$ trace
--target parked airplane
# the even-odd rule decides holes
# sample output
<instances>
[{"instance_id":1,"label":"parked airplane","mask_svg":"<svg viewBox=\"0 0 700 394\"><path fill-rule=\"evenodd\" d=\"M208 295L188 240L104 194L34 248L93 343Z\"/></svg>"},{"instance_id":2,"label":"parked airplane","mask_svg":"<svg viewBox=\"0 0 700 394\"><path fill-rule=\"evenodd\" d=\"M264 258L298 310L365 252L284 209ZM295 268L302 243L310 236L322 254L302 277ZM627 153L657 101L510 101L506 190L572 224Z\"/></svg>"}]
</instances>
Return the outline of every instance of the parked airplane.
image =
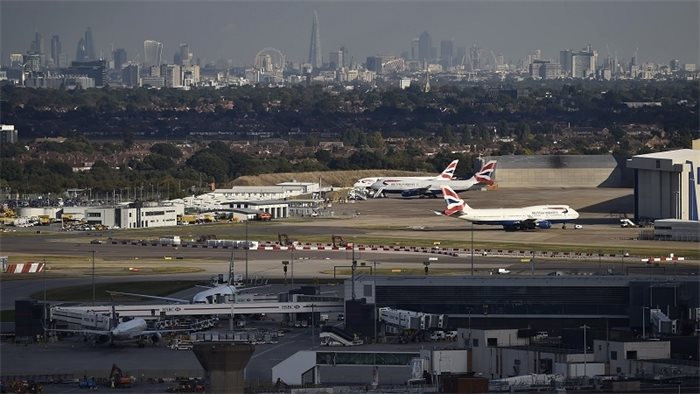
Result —
<instances>
[{"instance_id":1,"label":"parked airplane","mask_svg":"<svg viewBox=\"0 0 700 394\"><path fill-rule=\"evenodd\" d=\"M179 298L158 296L149 295L114 291L107 291L111 294L153 299L158 300L176 303L187 304L214 304L232 302L240 291L237 287L231 284L224 284L212 287L206 286L198 286L206 289L195 294L191 300ZM266 286L257 286L255 287L247 287L240 290L250 290Z\"/></svg>"},{"instance_id":2,"label":"parked airplane","mask_svg":"<svg viewBox=\"0 0 700 394\"><path fill-rule=\"evenodd\" d=\"M517 208L475 209L470 207L461 199L457 193L448 186L442 186L443 197L448 208L441 212L435 211L436 214L447 216L469 221L475 224L501 225L506 230L524 230L537 228L548 229L555 223L566 223L579 217L578 212L566 205L542 205Z\"/></svg>"},{"instance_id":3,"label":"parked airplane","mask_svg":"<svg viewBox=\"0 0 700 394\"><path fill-rule=\"evenodd\" d=\"M412 180L433 180L437 181L442 180L443 182L446 180L450 180L454 177L454 173L458 164L459 160L453 160L445 169L442 173L436 176L407 177L397 177L391 179L395 179L407 181ZM357 181L354 185L355 188L371 188L373 184L384 178L378 177L371 177L369 178L363 178Z\"/></svg>"},{"instance_id":4,"label":"parked airplane","mask_svg":"<svg viewBox=\"0 0 700 394\"><path fill-rule=\"evenodd\" d=\"M117 342L132 341L137 340L141 345L143 340L149 340L153 343L159 342L161 338L161 334L169 332L180 332L184 330L148 330L147 322L142 318L135 318L119 322L113 305L111 319L104 315L96 314L88 314L83 317L82 324L85 328L75 329L53 329L53 331L62 332L69 332L95 336L95 343L109 343L111 346ZM109 329L100 329L99 326L109 326Z\"/></svg>"},{"instance_id":5,"label":"parked airplane","mask_svg":"<svg viewBox=\"0 0 700 394\"><path fill-rule=\"evenodd\" d=\"M494 183L497 161L493 160L483 165L480 170L467 180L457 180L453 179L445 180L438 179L426 180L404 180L400 178L384 178L376 182L371 186L375 193L375 197L388 194L399 194L403 197L424 196L430 196L435 197L442 193L441 185L448 185L459 192L465 191L480 187L483 185L490 185Z\"/></svg>"}]
</instances>

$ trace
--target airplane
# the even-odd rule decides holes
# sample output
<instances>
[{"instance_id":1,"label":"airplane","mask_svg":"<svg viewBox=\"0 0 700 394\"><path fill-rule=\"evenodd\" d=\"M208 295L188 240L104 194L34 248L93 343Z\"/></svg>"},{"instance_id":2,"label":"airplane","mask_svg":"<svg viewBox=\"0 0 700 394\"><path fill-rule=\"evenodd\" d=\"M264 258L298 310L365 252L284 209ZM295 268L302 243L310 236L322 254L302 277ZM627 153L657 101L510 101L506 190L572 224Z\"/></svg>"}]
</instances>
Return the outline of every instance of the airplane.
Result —
<instances>
[{"instance_id":1,"label":"airplane","mask_svg":"<svg viewBox=\"0 0 700 394\"><path fill-rule=\"evenodd\" d=\"M566 205L542 205L517 208L475 209L470 207L461 199L457 193L448 186L442 186L443 197L448 207L443 211L435 211L436 214L469 221L476 224L501 225L507 231L534 229L535 228L548 229L555 223L565 224L580 217L578 212Z\"/></svg>"},{"instance_id":2,"label":"airplane","mask_svg":"<svg viewBox=\"0 0 700 394\"><path fill-rule=\"evenodd\" d=\"M148 330L147 322L142 318L134 318L129 320L119 321L113 304L111 318L98 314L86 314L83 319L83 323L84 327L96 327L107 323L112 328L106 329L91 328L69 329L52 329L52 331L63 332L69 332L90 335L94 335L96 343L109 343L111 347L118 342L134 341L135 340L139 341L139 346L143 345L142 341L145 339L149 340L154 344L160 341L163 333L172 332L180 332L188 330ZM104 320L108 318L108 322Z\"/></svg>"},{"instance_id":3,"label":"airplane","mask_svg":"<svg viewBox=\"0 0 700 394\"><path fill-rule=\"evenodd\" d=\"M375 192L375 197L388 194L399 194L403 197L424 196L428 196L435 197L443 192L440 185L448 185L459 192L480 188L483 185L490 185L494 183L497 160L492 160L483 165L480 170L467 180L446 179L420 180L403 180L400 178L384 178L374 183L371 187Z\"/></svg>"},{"instance_id":4,"label":"airplane","mask_svg":"<svg viewBox=\"0 0 700 394\"><path fill-rule=\"evenodd\" d=\"M449 180L453 179L456 168L459 160L453 160L445 169L442 173L436 176L403 177L397 177L392 179L397 179L405 181L414 180L433 180L437 181L442 180L442 181ZM355 188L364 188L369 189L374 184L384 178L378 177L371 177L367 178L363 178L357 181L353 186Z\"/></svg>"}]
</instances>

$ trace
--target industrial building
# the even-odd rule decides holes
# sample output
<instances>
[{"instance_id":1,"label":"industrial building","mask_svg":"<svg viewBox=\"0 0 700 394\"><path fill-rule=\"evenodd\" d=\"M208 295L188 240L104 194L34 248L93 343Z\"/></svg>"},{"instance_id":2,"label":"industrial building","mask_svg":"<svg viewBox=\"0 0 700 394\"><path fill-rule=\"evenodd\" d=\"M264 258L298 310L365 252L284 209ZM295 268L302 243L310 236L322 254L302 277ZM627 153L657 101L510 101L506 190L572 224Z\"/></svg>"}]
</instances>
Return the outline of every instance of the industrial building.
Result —
<instances>
[{"instance_id":1,"label":"industrial building","mask_svg":"<svg viewBox=\"0 0 700 394\"><path fill-rule=\"evenodd\" d=\"M660 240L692 242L700 242L700 221L694 220L659 219L654 222L654 239Z\"/></svg>"},{"instance_id":2,"label":"industrial building","mask_svg":"<svg viewBox=\"0 0 700 394\"><path fill-rule=\"evenodd\" d=\"M235 201L230 201L223 204L230 209L254 209L260 212L264 212L270 214L272 219L278 219L287 218L289 215L289 201L277 201L273 200L265 201L239 200Z\"/></svg>"},{"instance_id":3,"label":"industrial building","mask_svg":"<svg viewBox=\"0 0 700 394\"><path fill-rule=\"evenodd\" d=\"M63 219L77 220L84 221L90 225L100 225L112 228L124 228L122 229L173 226L177 225L177 215L184 215L184 205L178 204L161 205L153 203L133 203L128 205L109 207L64 207L61 215Z\"/></svg>"},{"instance_id":4,"label":"industrial building","mask_svg":"<svg viewBox=\"0 0 700 394\"><path fill-rule=\"evenodd\" d=\"M636 220L676 219L683 220L699 220L698 212L700 180L700 149L682 149L671 151L638 155L628 160L627 167L634 170L634 199L635 203L634 214Z\"/></svg>"},{"instance_id":5,"label":"industrial building","mask_svg":"<svg viewBox=\"0 0 700 394\"><path fill-rule=\"evenodd\" d=\"M533 155L529 156L509 155L507 156L492 156L484 158L485 162L492 160L498 160L495 178L499 188L541 188L564 187L629 187L631 183L625 173L624 165L611 155Z\"/></svg>"}]
</instances>

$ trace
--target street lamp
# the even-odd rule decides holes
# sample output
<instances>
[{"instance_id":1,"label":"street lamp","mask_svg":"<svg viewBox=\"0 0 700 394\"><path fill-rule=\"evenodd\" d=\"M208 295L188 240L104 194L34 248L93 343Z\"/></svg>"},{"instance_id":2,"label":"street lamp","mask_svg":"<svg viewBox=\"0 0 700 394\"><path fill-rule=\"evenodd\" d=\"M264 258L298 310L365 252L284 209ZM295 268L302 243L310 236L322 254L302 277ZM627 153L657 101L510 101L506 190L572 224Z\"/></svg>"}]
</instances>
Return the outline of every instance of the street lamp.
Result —
<instances>
[{"instance_id":1,"label":"street lamp","mask_svg":"<svg viewBox=\"0 0 700 394\"><path fill-rule=\"evenodd\" d=\"M94 306L96 302L95 281L95 250L91 250L92 256L92 303Z\"/></svg>"},{"instance_id":2,"label":"street lamp","mask_svg":"<svg viewBox=\"0 0 700 394\"><path fill-rule=\"evenodd\" d=\"M246 284L248 281L248 251L250 247L248 240L248 220L244 220L245 230L245 278Z\"/></svg>"},{"instance_id":3,"label":"street lamp","mask_svg":"<svg viewBox=\"0 0 700 394\"><path fill-rule=\"evenodd\" d=\"M578 327L583 329L583 336L584 356L584 377L587 377L587 345L586 330L591 327L584 324L585 325Z\"/></svg>"},{"instance_id":4,"label":"street lamp","mask_svg":"<svg viewBox=\"0 0 700 394\"><path fill-rule=\"evenodd\" d=\"M474 276L474 223L470 221L471 225L471 246L470 250L471 270L471 276Z\"/></svg>"},{"instance_id":5,"label":"street lamp","mask_svg":"<svg viewBox=\"0 0 700 394\"><path fill-rule=\"evenodd\" d=\"M378 335L377 331L378 317L377 297L376 288L376 273L377 273L376 269L378 263L375 260L373 263L373 269L372 273L373 277L373 283L374 313L374 343L376 344L378 341Z\"/></svg>"},{"instance_id":6,"label":"street lamp","mask_svg":"<svg viewBox=\"0 0 700 394\"><path fill-rule=\"evenodd\" d=\"M287 267L289 263L289 261L282 261L284 276L284 280L285 286L287 283L287 273L288 269Z\"/></svg>"}]
</instances>

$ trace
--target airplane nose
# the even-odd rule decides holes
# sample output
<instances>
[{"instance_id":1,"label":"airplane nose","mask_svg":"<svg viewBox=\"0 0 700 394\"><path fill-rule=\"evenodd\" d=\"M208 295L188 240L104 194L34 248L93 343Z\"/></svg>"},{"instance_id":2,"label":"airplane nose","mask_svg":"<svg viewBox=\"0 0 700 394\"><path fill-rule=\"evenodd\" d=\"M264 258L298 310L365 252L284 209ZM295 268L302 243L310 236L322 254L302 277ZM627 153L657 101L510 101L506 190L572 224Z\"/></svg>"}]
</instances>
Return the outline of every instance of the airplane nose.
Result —
<instances>
[{"instance_id":1,"label":"airplane nose","mask_svg":"<svg viewBox=\"0 0 700 394\"><path fill-rule=\"evenodd\" d=\"M578 219L579 217L579 213L575 210L571 209L571 213L574 219Z\"/></svg>"}]
</instances>

